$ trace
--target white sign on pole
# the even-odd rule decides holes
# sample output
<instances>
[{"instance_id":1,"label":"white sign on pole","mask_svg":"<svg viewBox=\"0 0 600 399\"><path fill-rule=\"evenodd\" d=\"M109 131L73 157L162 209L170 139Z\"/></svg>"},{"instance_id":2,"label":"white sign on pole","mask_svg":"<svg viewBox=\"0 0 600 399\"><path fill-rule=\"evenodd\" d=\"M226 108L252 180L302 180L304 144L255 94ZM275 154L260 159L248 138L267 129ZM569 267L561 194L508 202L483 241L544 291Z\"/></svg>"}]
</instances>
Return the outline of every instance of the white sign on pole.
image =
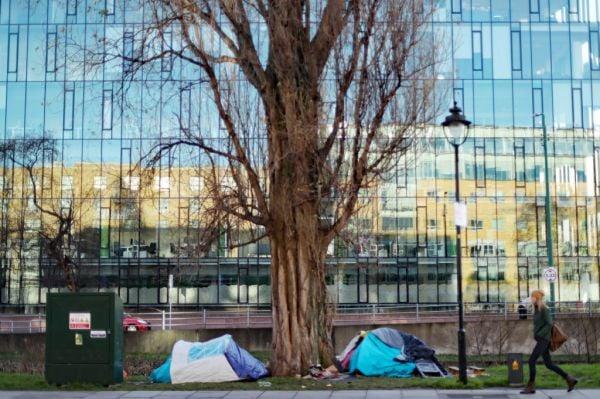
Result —
<instances>
[{"instance_id":1,"label":"white sign on pole","mask_svg":"<svg viewBox=\"0 0 600 399\"><path fill-rule=\"evenodd\" d=\"M465 203L459 202L455 202L454 204L455 218L455 225L458 226L465 228L467 227L467 206Z\"/></svg>"},{"instance_id":2,"label":"white sign on pole","mask_svg":"<svg viewBox=\"0 0 600 399\"><path fill-rule=\"evenodd\" d=\"M558 276L557 269L553 267L548 267L543 270L543 274L545 279L549 282L554 282L557 280Z\"/></svg>"},{"instance_id":3,"label":"white sign on pole","mask_svg":"<svg viewBox=\"0 0 600 399\"><path fill-rule=\"evenodd\" d=\"M173 275L171 274L169 274L168 281L168 287L172 289L173 287Z\"/></svg>"}]
</instances>

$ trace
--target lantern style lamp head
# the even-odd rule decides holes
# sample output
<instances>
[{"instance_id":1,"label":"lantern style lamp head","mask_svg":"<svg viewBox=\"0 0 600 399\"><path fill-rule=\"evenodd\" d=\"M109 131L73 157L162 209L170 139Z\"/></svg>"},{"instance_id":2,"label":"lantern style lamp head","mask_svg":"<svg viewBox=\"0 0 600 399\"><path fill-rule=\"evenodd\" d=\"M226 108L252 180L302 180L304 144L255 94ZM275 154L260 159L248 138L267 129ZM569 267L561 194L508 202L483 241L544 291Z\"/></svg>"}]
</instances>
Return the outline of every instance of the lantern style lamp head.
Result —
<instances>
[{"instance_id":1,"label":"lantern style lamp head","mask_svg":"<svg viewBox=\"0 0 600 399\"><path fill-rule=\"evenodd\" d=\"M442 123L445 137L453 146L460 146L467 140L469 127L472 122L466 119L462 113L462 109L457 106L457 102L454 102L454 106L449 110L451 115L448 115Z\"/></svg>"}]
</instances>

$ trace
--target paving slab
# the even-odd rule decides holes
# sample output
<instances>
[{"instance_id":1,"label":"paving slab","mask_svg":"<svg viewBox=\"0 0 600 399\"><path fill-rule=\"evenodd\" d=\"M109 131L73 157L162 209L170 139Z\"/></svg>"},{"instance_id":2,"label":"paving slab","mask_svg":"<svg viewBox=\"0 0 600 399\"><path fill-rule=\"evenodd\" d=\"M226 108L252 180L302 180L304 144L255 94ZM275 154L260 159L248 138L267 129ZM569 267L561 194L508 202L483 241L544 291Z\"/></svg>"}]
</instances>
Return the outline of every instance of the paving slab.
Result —
<instances>
[{"instance_id":1,"label":"paving slab","mask_svg":"<svg viewBox=\"0 0 600 399\"><path fill-rule=\"evenodd\" d=\"M348 390L341 390L339 391L333 391L330 397L332 399L365 399L368 392L364 391Z\"/></svg>"},{"instance_id":2,"label":"paving slab","mask_svg":"<svg viewBox=\"0 0 600 399\"><path fill-rule=\"evenodd\" d=\"M402 392L399 390L370 390L368 391L367 392L366 399L401 399L402 397Z\"/></svg>"},{"instance_id":3,"label":"paving slab","mask_svg":"<svg viewBox=\"0 0 600 399\"><path fill-rule=\"evenodd\" d=\"M258 399L260 395L264 392L260 391L232 391L227 394L224 398L225 399Z\"/></svg>"},{"instance_id":4,"label":"paving slab","mask_svg":"<svg viewBox=\"0 0 600 399\"><path fill-rule=\"evenodd\" d=\"M90 395L90 392L66 391L15 391L11 392L0 392L0 399L50 399L48 398L57 399L72 399L85 398Z\"/></svg>"},{"instance_id":5,"label":"paving slab","mask_svg":"<svg viewBox=\"0 0 600 399\"><path fill-rule=\"evenodd\" d=\"M506 390L498 389L496 390L487 390L483 391L479 390L446 390L438 392L440 396L444 395L448 399L503 399L510 399L511 392Z\"/></svg>"},{"instance_id":6,"label":"paving slab","mask_svg":"<svg viewBox=\"0 0 600 399\"><path fill-rule=\"evenodd\" d=\"M587 399L595 399L600 398L600 389L576 389L576 391L580 393Z\"/></svg>"},{"instance_id":7,"label":"paving slab","mask_svg":"<svg viewBox=\"0 0 600 399\"><path fill-rule=\"evenodd\" d=\"M25 398L25 396L21 396L26 393L24 392L17 392L3 391L5 392L0 392L0 399L16 399Z\"/></svg>"},{"instance_id":8,"label":"paving slab","mask_svg":"<svg viewBox=\"0 0 600 399\"><path fill-rule=\"evenodd\" d=\"M331 397L332 391L299 391L294 398L295 399L328 399Z\"/></svg>"},{"instance_id":9,"label":"paving slab","mask_svg":"<svg viewBox=\"0 0 600 399\"><path fill-rule=\"evenodd\" d=\"M402 397L404 399L436 399L439 397L437 391L430 389L407 389L401 391ZM441 397L445 399L444 395Z\"/></svg>"},{"instance_id":10,"label":"paving slab","mask_svg":"<svg viewBox=\"0 0 600 399\"><path fill-rule=\"evenodd\" d=\"M102 391L100 392L88 392L88 396L85 396L85 399L118 399L130 392L126 391Z\"/></svg>"},{"instance_id":11,"label":"paving slab","mask_svg":"<svg viewBox=\"0 0 600 399\"><path fill-rule=\"evenodd\" d=\"M297 393L297 391L266 391L258 398L261 399L294 399Z\"/></svg>"},{"instance_id":12,"label":"paving slab","mask_svg":"<svg viewBox=\"0 0 600 399\"><path fill-rule=\"evenodd\" d=\"M120 398L126 399L133 398L139 399L152 398L153 398L164 393L164 391L133 391L127 393Z\"/></svg>"},{"instance_id":13,"label":"paving slab","mask_svg":"<svg viewBox=\"0 0 600 399\"><path fill-rule=\"evenodd\" d=\"M587 396L581 391L576 389L569 393L564 389L542 389L538 391L543 393L546 397L554 399L587 399ZM594 397L599 399L599 396Z\"/></svg>"},{"instance_id":14,"label":"paving slab","mask_svg":"<svg viewBox=\"0 0 600 399\"><path fill-rule=\"evenodd\" d=\"M127 394L129 392L125 391L105 391L101 392L94 392L85 397L85 399L118 399Z\"/></svg>"},{"instance_id":15,"label":"paving slab","mask_svg":"<svg viewBox=\"0 0 600 399\"><path fill-rule=\"evenodd\" d=\"M155 399L187 399L194 394L194 391L165 391L156 396Z\"/></svg>"},{"instance_id":16,"label":"paving slab","mask_svg":"<svg viewBox=\"0 0 600 399\"><path fill-rule=\"evenodd\" d=\"M521 391L526 387L522 387L520 388L516 388L508 389L511 399L516 398L521 398L528 397L534 399L548 399L548 395L542 390L538 389L535 394L531 395L524 395L520 394L520 390Z\"/></svg>"},{"instance_id":17,"label":"paving slab","mask_svg":"<svg viewBox=\"0 0 600 399\"><path fill-rule=\"evenodd\" d=\"M229 395L229 391L197 391L188 397L188 399L219 399L224 398L228 393Z\"/></svg>"}]
</instances>

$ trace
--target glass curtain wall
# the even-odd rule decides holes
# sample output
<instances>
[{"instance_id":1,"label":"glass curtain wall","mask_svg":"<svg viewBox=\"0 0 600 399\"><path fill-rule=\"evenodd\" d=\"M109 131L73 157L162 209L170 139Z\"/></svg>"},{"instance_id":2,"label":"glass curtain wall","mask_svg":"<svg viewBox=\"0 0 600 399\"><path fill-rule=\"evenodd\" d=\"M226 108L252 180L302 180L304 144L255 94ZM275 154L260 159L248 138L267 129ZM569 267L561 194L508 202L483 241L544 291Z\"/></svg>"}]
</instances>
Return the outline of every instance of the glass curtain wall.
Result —
<instances>
[{"instance_id":1,"label":"glass curtain wall","mask_svg":"<svg viewBox=\"0 0 600 399\"><path fill-rule=\"evenodd\" d=\"M453 152L439 129L416 145L376 187L360 194L365 205L329 249L327 282L332 301L347 304L444 303L456 301L456 253L462 251L467 302L518 301L534 288L547 288L540 273L546 263L544 181L551 181L555 262L559 271L558 298L563 301L599 300L598 230L600 219L600 5L598 0L427 0L436 9L428 29L452 50L447 60L440 65L439 78L451 82L446 105L456 101L473 124L470 137L461 150L461 192L468 205L468 224L461 249L455 246L453 203L454 191ZM85 68L85 50L103 51L97 37L121 38L125 50L134 43L132 31L147 19L150 11L136 0L1 0L0 5L0 140L23 140L34 136L52 139L56 147L36 164L36 176L43 181L42 200L57 200L76 209L75 234L83 291L117 291L128 306L159 305L168 303L168 275L176 276L171 299L180 306L248 304L268 305L270 300L268 240L229 250L229 242L249 235L247 230L221 235L207 248L197 245L207 228L203 223L205 191L202 175L203 157L187 158L181 149L173 162L165 161L149 181L134 167L158 138L169 135L183 124L197 123L216 142L225 139L206 87L199 83L199 71L177 59L164 60L141 81L129 81L127 90L121 90L126 62L112 61L99 68ZM0 305L42 305L46 292L64 289L65 280L41 251L38 232L48 222L32 204L32 184L13 159L3 158L0 173ZM548 126L550 175L544 176L541 125L532 115L544 112ZM267 32L260 23L252 23L258 47L264 51ZM188 113L191 103L198 104L199 113Z\"/></svg>"}]
</instances>

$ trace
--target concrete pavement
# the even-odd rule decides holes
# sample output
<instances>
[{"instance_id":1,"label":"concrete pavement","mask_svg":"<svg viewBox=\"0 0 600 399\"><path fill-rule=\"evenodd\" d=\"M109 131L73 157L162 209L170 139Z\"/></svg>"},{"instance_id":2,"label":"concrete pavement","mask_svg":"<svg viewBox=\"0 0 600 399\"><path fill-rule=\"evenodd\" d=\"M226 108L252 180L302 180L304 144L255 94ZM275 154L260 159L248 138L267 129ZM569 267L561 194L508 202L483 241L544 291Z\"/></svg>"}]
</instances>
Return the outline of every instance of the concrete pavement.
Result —
<instances>
[{"instance_id":1,"label":"concrete pavement","mask_svg":"<svg viewBox=\"0 0 600 399\"><path fill-rule=\"evenodd\" d=\"M112 391L87 392L65 391L54 392L28 391L0 391L0 399L515 399L520 398L543 399L595 399L600 398L600 389L579 389L567 394L564 389L541 389L534 395L519 395L519 389L454 390L408 389L402 390L382 390L330 391L192 391Z\"/></svg>"}]
</instances>

